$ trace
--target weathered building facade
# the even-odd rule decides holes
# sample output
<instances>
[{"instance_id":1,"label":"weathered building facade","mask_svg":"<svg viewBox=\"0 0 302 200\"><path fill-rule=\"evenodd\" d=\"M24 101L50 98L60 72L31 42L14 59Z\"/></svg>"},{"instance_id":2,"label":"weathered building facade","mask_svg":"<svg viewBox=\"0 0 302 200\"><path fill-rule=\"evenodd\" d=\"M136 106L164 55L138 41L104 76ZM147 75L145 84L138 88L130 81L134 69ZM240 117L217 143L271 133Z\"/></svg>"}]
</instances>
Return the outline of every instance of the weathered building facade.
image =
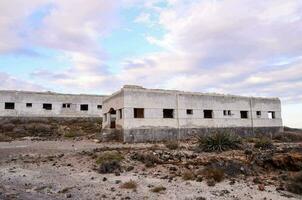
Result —
<instances>
[{"instance_id":1,"label":"weathered building facade","mask_svg":"<svg viewBox=\"0 0 302 200\"><path fill-rule=\"evenodd\" d=\"M210 132L217 129L227 129L242 135L261 134L273 134L282 130L281 105L279 98L242 97L244 96L227 95L200 93L186 92L171 90L145 89L139 86L124 86L121 90L104 99L103 104L103 135L105 136L114 133L120 134L123 141L128 142L158 141L162 140L179 139L185 139L197 134L202 134Z\"/></svg>"},{"instance_id":2,"label":"weathered building facade","mask_svg":"<svg viewBox=\"0 0 302 200\"><path fill-rule=\"evenodd\" d=\"M243 135L260 134L274 134L282 131L281 106L281 101L277 98L270 98L250 97L204 93L187 92L172 90L148 89L138 86L125 86L110 96L94 95L76 95L45 92L5 91L0 91L0 118L15 117L20 118L63 118L68 120L72 118L81 118L102 120L102 135L104 138L114 136L125 142L135 142L156 141L176 139L185 139L197 134L204 134L223 129Z\"/></svg>"},{"instance_id":3,"label":"weathered building facade","mask_svg":"<svg viewBox=\"0 0 302 200\"><path fill-rule=\"evenodd\" d=\"M15 91L0 91L0 117L64 117L69 118L69 117L98 118L102 117L102 103L105 96L91 95L84 95L64 94L49 92L37 92Z\"/></svg>"}]
</instances>

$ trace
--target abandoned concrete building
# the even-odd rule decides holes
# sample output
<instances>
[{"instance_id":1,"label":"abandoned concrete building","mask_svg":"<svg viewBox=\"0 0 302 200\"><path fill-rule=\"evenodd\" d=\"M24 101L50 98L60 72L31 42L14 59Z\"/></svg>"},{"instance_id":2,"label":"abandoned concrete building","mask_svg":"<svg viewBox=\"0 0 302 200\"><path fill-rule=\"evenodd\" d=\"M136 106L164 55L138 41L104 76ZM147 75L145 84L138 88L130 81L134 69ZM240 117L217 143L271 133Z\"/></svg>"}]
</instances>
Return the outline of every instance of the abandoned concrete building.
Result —
<instances>
[{"instance_id":1,"label":"abandoned concrete building","mask_svg":"<svg viewBox=\"0 0 302 200\"><path fill-rule=\"evenodd\" d=\"M0 91L0 117L44 117L55 118L59 117L66 118L103 118L102 138L118 137L121 140L127 142L134 142L157 141L176 139L185 139L197 134L204 134L212 132L214 130L226 130L243 135L258 134L274 134L282 131L281 106L280 100L276 98L245 97L241 96L203 93L187 92L172 90L148 89L138 86L132 86L126 85L118 91L109 96L99 95L76 95L45 92Z\"/></svg>"},{"instance_id":2,"label":"abandoned concrete building","mask_svg":"<svg viewBox=\"0 0 302 200\"><path fill-rule=\"evenodd\" d=\"M0 117L94 117L102 117L102 103L105 96L93 95L84 95L64 94L49 92L37 92L15 91L0 91Z\"/></svg>"},{"instance_id":3,"label":"abandoned concrete building","mask_svg":"<svg viewBox=\"0 0 302 200\"><path fill-rule=\"evenodd\" d=\"M281 106L281 101L277 98L262 98L215 94L199 93L170 90L148 89L138 86L124 86L121 90L104 99L103 104L103 135L120 134L123 141L128 142L158 141L176 139L185 139L197 134L203 134L208 133L216 129L220 130L225 129L242 135L259 134L273 134L282 131Z\"/></svg>"}]
</instances>

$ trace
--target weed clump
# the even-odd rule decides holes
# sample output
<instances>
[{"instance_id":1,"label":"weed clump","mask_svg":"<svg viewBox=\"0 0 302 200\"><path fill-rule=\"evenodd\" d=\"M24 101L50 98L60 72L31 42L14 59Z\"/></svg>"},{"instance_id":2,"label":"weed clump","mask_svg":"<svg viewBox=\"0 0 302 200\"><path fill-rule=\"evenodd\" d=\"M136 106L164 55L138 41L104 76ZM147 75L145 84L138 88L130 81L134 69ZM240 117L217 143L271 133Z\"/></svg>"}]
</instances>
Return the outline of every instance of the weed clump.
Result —
<instances>
[{"instance_id":1,"label":"weed clump","mask_svg":"<svg viewBox=\"0 0 302 200\"><path fill-rule=\"evenodd\" d=\"M105 162L112 161L114 160L119 162L123 160L124 158L122 154L117 151L106 151L104 152L100 155L97 157L96 162L97 164L101 164Z\"/></svg>"},{"instance_id":2,"label":"weed clump","mask_svg":"<svg viewBox=\"0 0 302 200\"><path fill-rule=\"evenodd\" d=\"M236 149L240 149L241 147L242 141L240 137L226 132L217 132L215 133L210 135L199 137L198 138L198 145L197 149L198 151L215 152L219 152Z\"/></svg>"},{"instance_id":3,"label":"weed clump","mask_svg":"<svg viewBox=\"0 0 302 200\"><path fill-rule=\"evenodd\" d=\"M300 171L297 175L292 178L287 185L287 190L293 193L300 194L302 194L302 171Z\"/></svg>"},{"instance_id":4,"label":"weed clump","mask_svg":"<svg viewBox=\"0 0 302 200\"><path fill-rule=\"evenodd\" d=\"M266 150L269 149L273 149L274 147L272 140L268 138L264 137L262 138L261 138L255 143L254 147L260 149Z\"/></svg>"},{"instance_id":5,"label":"weed clump","mask_svg":"<svg viewBox=\"0 0 302 200\"><path fill-rule=\"evenodd\" d=\"M168 149L173 150L175 150L179 148L179 143L176 141L169 141L165 143L165 145Z\"/></svg>"},{"instance_id":6,"label":"weed clump","mask_svg":"<svg viewBox=\"0 0 302 200\"><path fill-rule=\"evenodd\" d=\"M131 189L135 190L137 187L138 186L136 182L132 180L129 181L124 183L120 186L120 188L125 189Z\"/></svg>"},{"instance_id":7,"label":"weed clump","mask_svg":"<svg viewBox=\"0 0 302 200\"><path fill-rule=\"evenodd\" d=\"M158 186L153 188L152 187L151 192L158 193L166 190L166 188L162 186Z\"/></svg>"},{"instance_id":8,"label":"weed clump","mask_svg":"<svg viewBox=\"0 0 302 200\"><path fill-rule=\"evenodd\" d=\"M192 171L186 170L188 171L185 171L182 175L183 180L194 180L195 179L195 175Z\"/></svg>"},{"instance_id":9,"label":"weed clump","mask_svg":"<svg viewBox=\"0 0 302 200\"><path fill-rule=\"evenodd\" d=\"M219 168L212 168L208 167L203 170L203 175L209 180L213 179L213 180L217 182L221 182L224 179L225 175L224 170Z\"/></svg>"},{"instance_id":10,"label":"weed clump","mask_svg":"<svg viewBox=\"0 0 302 200\"><path fill-rule=\"evenodd\" d=\"M140 162L144 163L146 167L153 167L156 165L154 164L159 164L161 163L160 159L156 156L150 153L134 153L131 157L131 159L140 161Z\"/></svg>"}]
</instances>

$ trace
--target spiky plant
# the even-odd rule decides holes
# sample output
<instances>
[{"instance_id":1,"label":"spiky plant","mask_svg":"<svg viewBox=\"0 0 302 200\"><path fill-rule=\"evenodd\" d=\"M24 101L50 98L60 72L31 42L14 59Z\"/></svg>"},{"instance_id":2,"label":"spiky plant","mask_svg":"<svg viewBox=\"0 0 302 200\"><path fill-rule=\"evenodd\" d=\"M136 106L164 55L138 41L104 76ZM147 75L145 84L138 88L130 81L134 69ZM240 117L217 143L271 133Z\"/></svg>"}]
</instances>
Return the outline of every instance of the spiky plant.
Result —
<instances>
[{"instance_id":1,"label":"spiky plant","mask_svg":"<svg viewBox=\"0 0 302 200\"><path fill-rule=\"evenodd\" d=\"M242 141L240 137L234 134L233 134L226 132L215 132L217 133L210 134L206 136L198 137L198 149L203 151L210 152L220 152L234 149L238 149L241 147Z\"/></svg>"}]
</instances>

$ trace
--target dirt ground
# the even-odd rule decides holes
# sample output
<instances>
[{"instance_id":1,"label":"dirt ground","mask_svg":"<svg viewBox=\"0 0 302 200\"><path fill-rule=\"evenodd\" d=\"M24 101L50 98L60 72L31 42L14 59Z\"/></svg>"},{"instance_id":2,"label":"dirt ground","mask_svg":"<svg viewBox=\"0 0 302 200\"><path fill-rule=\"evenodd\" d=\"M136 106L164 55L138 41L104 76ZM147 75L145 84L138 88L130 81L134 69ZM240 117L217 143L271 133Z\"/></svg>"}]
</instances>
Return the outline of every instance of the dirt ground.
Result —
<instances>
[{"instance_id":1,"label":"dirt ground","mask_svg":"<svg viewBox=\"0 0 302 200\"><path fill-rule=\"evenodd\" d=\"M278 176L288 176L287 172L270 170L269 173L258 173L257 177L262 180L261 184L255 182L255 174L249 175L240 175L233 178L227 178L210 187L206 180L184 180L181 174L186 170L197 170L202 165L209 162L210 158L221 159L225 157L243 159L246 155L241 151L230 151L222 154L194 153L185 142L179 150L169 150L162 144L133 144L111 143L97 143L92 140L84 140L76 141L72 140L52 141L33 141L29 139L22 141L0 142L0 199L44 200L53 199L136 199L176 199L197 200L232 199L236 200L253 199L270 199L274 200L291 199L302 199L302 196L297 195L278 189ZM105 151L117 151L125 157L121 162L123 170L114 173L104 174L99 173L95 157ZM158 156L167 161L160 164L156 163L155 166L148 167L138 160L133 159L137 153L150 153ZM125 189L120 186L131 179L137 183L137 189ZM153 187L163 186L165 190L158 192L152 192ZM301 144L285 144L295 146L302 147ZM179 156L179 161L175 158ZM275 177L271 179L267 177Z\"/></svg>"}]
</instances>

